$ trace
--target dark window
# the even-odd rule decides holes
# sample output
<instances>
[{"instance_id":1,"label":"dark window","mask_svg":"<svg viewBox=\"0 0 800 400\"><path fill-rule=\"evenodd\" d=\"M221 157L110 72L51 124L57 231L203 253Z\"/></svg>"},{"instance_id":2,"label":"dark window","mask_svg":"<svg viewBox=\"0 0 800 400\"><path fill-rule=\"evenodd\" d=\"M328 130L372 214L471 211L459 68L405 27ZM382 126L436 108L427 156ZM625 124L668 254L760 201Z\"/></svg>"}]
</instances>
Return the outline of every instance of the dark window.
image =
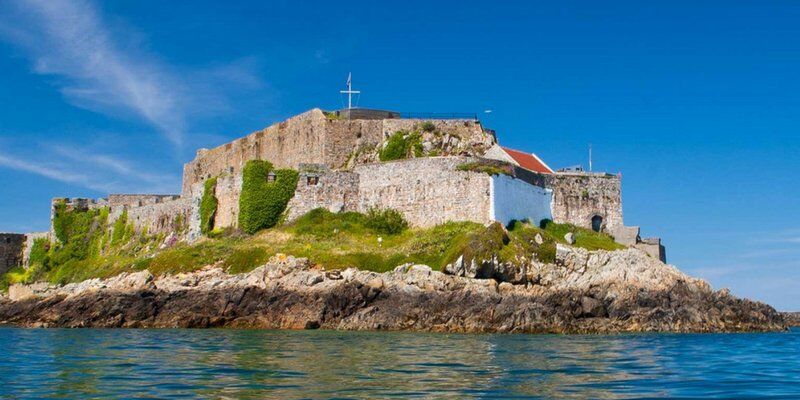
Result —
<instances>
[{"instance_id":1,"label":"dark window","mask_svg":"<svg viewBox=\"0 0 800 400\"><path fill-rule=\"evenodd\" d=\"M593 216L591 220L592 230L599 232L601 231L602 227L603 220L601 216L596 215L594 216Z\"/></svg>"},{"instance_id":2,"label":"dark window","mask_svg":"<svg viewBox=\"0 0 800 400\"><path fill-rule=\"evenodd\" d=\"M9 244L11 243L11 238L6 238L6 243Z\"/></svg>"},{"instance_id":3,"label":"dark window","mask_svg":"<svg viewBox=\"0 0 800 400\"><path fill-rule=\"evenodd\" d=\"M318 179L320 179L316 176L308 176L307 179L307 185L317 185L318 183Z\"/></svg>"}]
</instances>

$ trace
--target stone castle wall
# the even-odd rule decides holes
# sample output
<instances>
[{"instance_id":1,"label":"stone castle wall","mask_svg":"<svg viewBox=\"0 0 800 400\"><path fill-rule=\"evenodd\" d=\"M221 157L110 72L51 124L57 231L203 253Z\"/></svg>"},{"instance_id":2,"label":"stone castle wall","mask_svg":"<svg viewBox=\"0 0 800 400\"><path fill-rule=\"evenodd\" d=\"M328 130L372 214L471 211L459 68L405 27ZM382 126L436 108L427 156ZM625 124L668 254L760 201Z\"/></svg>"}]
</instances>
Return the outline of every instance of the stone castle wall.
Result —
<instances>
[{"instance_id":1,"label":"stone castle wall","mask_svg":"<svg viewBox=\"0 0 800 400\"><path fill-rule=\"evenodd\" d=\"M55 210L55 205L59 202L65 202L68 210L85 210L109 207L108 225L112 225L122 214L124 210L128 212L128 223L132 223L137 232L145 230L150 234L169 233L184 230L191 213L190 202L177 195L111 194L108 199L68 198L54 198L51 203L51 231L47 233L52 238L56 238L52 229L52 221Z\"/></svg>"},{"instance_id":2,"label":"stone castle wall","mask_svg":"<svg viewBox=\"0 0 800 400\"><path fill-rule=\"evenodd\" d=\"M558 173L548 177L548 185L553 191L553 199L552 212L554 221L560 223L569 223L586 228L592 228L592 218L597 215L602 218L602 231L612 233L623 227L622 203L621 198L621 179L617 176L605 174L572 174Z\"/></svg>"},{"instance_id":3,"label":"stone castle wall","mask_svg":"<svg viewBox=\"0 0 800 400\"><path fill-rule=\"evenodd\" d=\"M569 173L541 174L516 167L514 172L517 177L534 185L547 188L553 190L553 197L551 206L553 221L559 223L568 223L590 229L592 228L592 218L596 215L603 219L602 230L613 235L624 230L621 194L621 177L614 175L599 173Z\"/></svg>"},{"instance_id":4,"label":"stone castle wall","mask_svg":"<svg viewBox=\"0 0 800 400\"><path fill-rule=\"evenodd\" d=\"M490 190L491 178L488 174L465 171L458 171L456 166L474 159L465 157L431 157L403 160L355 167L353 171L359 175L358 187L359 201L358 211L364 212L371 207L392 208L402 212L411 225L425 227L444 223L450 221L473 221L486 224L491 221L490 209L491 205Z\"/></svg>"},{"instance_id":5,"label":"stone castle wall","mask_svg":"<svg viewBox=\"0 0 800 400\"><path fill-rule=\"evenodd\" d=\"M287 206L287 220L292 221L316 208L324 208L332 212L359 211L359 195L358 191L359 181L359 175L350 171L332 171L319 174L301 173L295 194ZM312 184L314 177L318 178L316 184Z\"/></svg>"},{"instance_id":6,"label":"stone castle wall","mask_svg":"<svg viewBox=\"0 0 800 400\"><path fill-rule=\"evenodd\" d=\"M430 157L356 166L352 171L336 171L320 173L316 184L309 184L309 178L316 175L302 172L295 195L288 205L288 221L293 220L315 208L325 208L333 212L351 211L366 212L371 208L391 208L402 212L411 225L424 227L436 225L449 221L473 221L487 224L491 219L490 176L483 173L458 171L456 166L474 159L464 157Z\"/></svg>"},{"instance_id":7,"label":"stone castle wall","mask_svg":"<svg viewBox=\"0 0 800 400\"><path fill-rule=\"evenodd\" d=\"M0 274L6 273L7 271L16 266L22 265L23 255L23 251L25 240L25 235L12 233L0 233Z\"/></svg>"},{"instance_id":8,"label":"stone castle wall","mask_svg":"<svg viewBox=\"0 0 800 400\"><path fill-rule=\"evenodd\" d=\"M136 207L146 205L158 204L161 203L179 199L180 195L168 194L170 195L154 194L110 194L107 200L109 206L113 207L120 206Z\"/></svg>"},{"instance_id":9,"label":"stone castle wall","mask_svg":"<svg viewBox=\"0 0 800 400\"><path fill-rule=\"evenodd\" d=\"M423 133L427 136L446 136L448 149L454 154L488 149L495 141L494 136L483 129L480 122L472 120L437 120L397 119L370 120L362 119L329 119L320 109L314 109L210 150L202 149L198 151L196 158L184 166L182 194L186 196L192 192L194 185L211 177L225 175L239 176L244 165L248 160L257 159L269 160L276 168L297 168L301 164L321 164L334 169L375 162L378 150L389 136L398 131L419 131L422 124L428 122L434 124L436 132Z\"/></svg>"},{"instance_id":10,"label":"stone castle wall","mask_svg":"<svg viewBox=\"0 0 800 400\"><path fill-rule=\"evenodd\" d=\"M234 176L239 175L246 161L254 159L266 159L279 168L295 168L301 163L325 163L325 133L328 120L320 109L314 109L211 150L200 149L196 158L184 166L182 194L185 196L190 193L194 185L211 177L226 174Z\"/></svg>"},{"instance_id":11,"label":"stone castle wall","mask_svg":"<svg viewBox=\"0 0 800 400\"><path fill-rule=\"evenodd\" d=\"M113 206L111 215L119 215L123 207L127 207L128 218L128 222L133 224L136 231L141 232L145 230L149 234L168 234L174 232L178 233L186 229L191 211L190 202L182 198L177 198L172 200L138 206Z\"/></svg>"}]
</instances>

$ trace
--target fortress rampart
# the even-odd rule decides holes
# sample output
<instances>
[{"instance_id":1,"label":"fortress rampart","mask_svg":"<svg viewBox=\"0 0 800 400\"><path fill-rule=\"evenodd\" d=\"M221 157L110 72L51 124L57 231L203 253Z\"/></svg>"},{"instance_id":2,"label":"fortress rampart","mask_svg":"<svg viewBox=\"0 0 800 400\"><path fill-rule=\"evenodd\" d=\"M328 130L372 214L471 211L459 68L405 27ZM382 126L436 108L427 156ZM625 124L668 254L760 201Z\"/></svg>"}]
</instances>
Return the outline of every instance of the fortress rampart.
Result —
<instances>
[{"instance_id":1,"label":"fortress rampart","mask_svg":"<svg viewBox=\"0 0 800 400\"><path fill-rule=\"evenodd\" d=\"M620 176L606 174L574 172L532 171L509 159L503 164L512 171L509 175L494 175L459 167L488 158L503 160L508 158L498 145L494 132L484 128L479 121L470 119L423 120L398 118L396 113L369 114L371 118L343 117L343 113L326 113L318 108L306 112L212 149L200 149L193 160L184 165L182 194L112 194L106 199L60 198L69 208L86 209L109 207L109 224L126 212L129 221L137 231L152 234L174 234L192 241L200 236L199 210L205 181L213 177L218 179L214 193L218 203L213 222L216 228L237 227L243 168L247 161L255 159L267 160L277 168L298 169L300 177L294 196L288 204L286 219L291 221L315 208L322 207L334 212L349 211L365 212L373 207L395 209L402 212L411 225L425 227L452 221L472 221L480 223L529 219L534 223L546 219L611 233L623 244L641 248L655 257L664 258L663 247L657 239L641 240L637 227L626 227L623 222ZM379 154L391 136L399 132L413 133L416 141L412 158L385 162L380 161ZM501 153L501 157L486 153L491 149Z\"/></svg>"},{"instance_id":2,"label":"fortress rampart","mask_svg":"<svg viewBox=\"0 0 800 400\"><path fill-rule=\"evenodd\" d=\"M455 153L486 149L495 141L491 133L484 130L477 120L438 120L426 121L414 119L385 119L381 120L365 119L332 119L319 109L314 109L210 150L204 149L199 150L195 159L184 166L182 194L186 196L192 193L196 184L215 176L228 175L239 176L244 165L250 159L267 159L277 168L298 168L300 164L320 164L332 169L337 169L377 162L377 151L387 137L398 131L418 131L423 122L431 122L435 128L435 132L422 132L427 136L437 136L439 145Z\"/></svg>"}]
</instances>

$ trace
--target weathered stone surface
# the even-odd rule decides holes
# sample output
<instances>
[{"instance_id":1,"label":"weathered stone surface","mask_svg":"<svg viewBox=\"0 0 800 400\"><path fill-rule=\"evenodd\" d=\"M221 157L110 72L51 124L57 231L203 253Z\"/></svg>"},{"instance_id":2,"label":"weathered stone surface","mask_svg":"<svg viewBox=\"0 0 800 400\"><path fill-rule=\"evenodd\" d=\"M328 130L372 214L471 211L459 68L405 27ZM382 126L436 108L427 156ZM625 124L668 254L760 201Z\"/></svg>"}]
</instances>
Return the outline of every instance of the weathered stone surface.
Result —
<instances>
[{"instance_id":1,"label":"weathered stone surface","mask_svg":"<svg viewBox=\"0 0 800 400\"><path fill-rule=\"evenodd\" d=\"M800 312L784 312L780 314L782 314L787 324L791 326L796 326L794 327L800 326Z\"/></svg>"},{"instance_id":2,"label":"weathered stone surface","mask_svg":"<svg viewBox=\"0 0 800 400\"><path fill-rule=\"evenodd\" d=\"M706 332L786 329L783 316L765 304L735 298L725 291L712 291L705 282L688 277L672 267L661 264L652 272L652 265L640 265L643 258L656 261L635 250L590 253L562 248L560 265L535 265L539 274L551 277L524 285L446 275L422 265L405 265L383 274L352 269L344 272L315 269L306 260L287 256L274 257L267 265L245 274L229 275L213 265L195 273L151 278L145 273L129 274L102 281L94 280L61 287L37 288L35 296L0 299L0 322L28 326L63 327L246 327L289 329L406 330L464 332L563 332L567 333L651 331Z\"/></svg>"},{"instance_id":3,"label":"weathered stone surface","mask_svg":"<svg viewBox=\"0 0 800 400\"><path fill-rule=\"evenodd\" d=\"M14 267L22 264L24 248L26 238L24 234L4 233L0 233L0 274L2 274Z\"/></svg>"},{"instance_id":4,"label":"weathered stone surface","mask_svg":"<svg viewBox=\"0 0 800 400\"><path fill-rule=\"evenodd\" d=\"M564 235L564 239L567 243L571 245L575 243L574 234L571 232L569 232Z\"/></svg>"}]
</instances>

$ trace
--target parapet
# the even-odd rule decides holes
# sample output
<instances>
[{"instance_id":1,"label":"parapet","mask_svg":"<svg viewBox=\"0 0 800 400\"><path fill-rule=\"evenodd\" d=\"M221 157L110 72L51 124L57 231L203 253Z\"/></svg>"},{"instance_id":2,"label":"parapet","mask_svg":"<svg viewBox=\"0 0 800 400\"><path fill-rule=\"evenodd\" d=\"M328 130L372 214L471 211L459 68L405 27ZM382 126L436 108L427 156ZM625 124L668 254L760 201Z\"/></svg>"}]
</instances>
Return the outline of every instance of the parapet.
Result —
<instances>
[{"instance_id":1,"label":"parapet","mask_svg":"<svg viewBox=\"0 0 800 400\"><path fill-rule=\"evenodd\" d=\"M133 207L156 204L179 199L181 195L173 194L109 194L108 202L111 207L122 206Z\"/></svg>"}]
</instances>

